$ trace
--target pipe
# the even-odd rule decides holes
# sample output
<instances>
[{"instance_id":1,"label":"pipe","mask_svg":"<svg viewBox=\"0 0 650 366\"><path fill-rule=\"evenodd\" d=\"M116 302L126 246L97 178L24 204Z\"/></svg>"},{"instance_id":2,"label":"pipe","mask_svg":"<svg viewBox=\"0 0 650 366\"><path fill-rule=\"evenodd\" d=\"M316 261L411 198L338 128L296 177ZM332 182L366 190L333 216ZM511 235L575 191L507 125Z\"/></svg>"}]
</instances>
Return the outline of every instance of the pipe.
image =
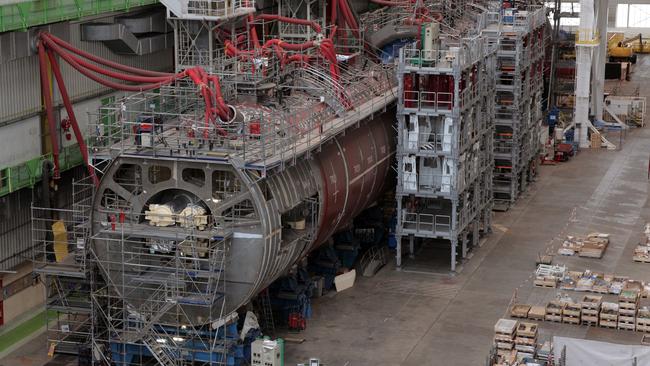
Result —
<instances>
[{"instance_id":1,"label":"pipe","mask_svg":"<svg viewBox=\"0 0 650 366\"><path fill-rule=\"evenodd\" d=\"M81 153L89 174L97 187L99 182L92 167L89 162L88 150L79 127L62 75L57 61L52 51L48 49L47 53L57 84L59 90L62 97L65 108L69 118Z\"/></svg>"},{"instance_id":2,"label":"pipe","mask_svg":"<svg viewBox=\"0 0 650 366\"><path fill-rule=\"evenodd\" d=\"M53 106L47 74L47 62L43 42L39 41L37 46L38 48L38 53L40 74L42 94L45 105L51 144L52 146L52 153L54 166L53 177L55 179L59 179L60 175L59 154L58 136L56 128L56 122L54 118Z\"/></svg>"}]
</instances>

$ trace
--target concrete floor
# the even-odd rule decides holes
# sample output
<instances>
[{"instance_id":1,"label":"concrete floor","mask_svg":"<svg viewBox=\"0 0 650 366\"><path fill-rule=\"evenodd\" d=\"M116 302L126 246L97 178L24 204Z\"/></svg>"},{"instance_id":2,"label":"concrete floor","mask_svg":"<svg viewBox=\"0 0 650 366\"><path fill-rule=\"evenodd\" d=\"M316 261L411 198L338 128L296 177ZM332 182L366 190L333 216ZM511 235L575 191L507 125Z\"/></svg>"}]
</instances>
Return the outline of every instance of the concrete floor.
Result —
<instances>
[{"instance_id":1,"label":"concrete floor","mask_svg":"<svg viewBox=\"0 0 650 366\"><path fill-rule=\"evenodd\" d=\"M564 263L571 269L605 271L648 281L650 264L634 263L631 258L634 247L641 238L644 223L650 220L650 208L648 202L648 159L650 155L650 129L630 130L620 151L584 150L568 163L541 167L538 180L508 212L494 214L494 232L463 266L463 270L455 276L399 272L389 265L372 278L359 278L353 288L333 295L314 300L313 315L305 332L290 336L306 338L303 344L287 343L286 364L290 366L316 356L329 366L398 365L483 365L491 345L495 321L506 314L511 299L516 295L519 303L543 304L555 296L557 290L533 288L532 277L538 253L554 252L566 234L584 234L595 231L610 232L611 244L601 260L575 257L555 257L555 263ZM558 335L634 344L638 344L641 338L639 333L554 323L541 323L541 338ZM45 337L40 336L0 361L0 365L9 366L43 365L47 361ZM649 95L650 59L642 57L632 83L621 84L619 91L632 91L640 84L641 95ZM580 295L574 292L568 294L577 299Z\"/></svg>"},{"instance_id":2,"label":"concrete floor","mask_svg":"<svg viewBox=\"0 0 650 366\"><path fill-rule=\"evenodd\" d=\"M373 278L359 278L354 287L334 296L317 299L313 305L314 315L307 328L299 337L306 338L303 344L287 344L287 365L305 362L311 357L317 357L329 366L340 365L483 365L492 343L493 327L498 319L505 316L512 298L516 296L519 303L541 305L554 298L558 290L534 288L532 282L537 254L555 253L563 237L570 234L582 235L596 231L611 233L611 243L602 259L556 256L554 263L566 264L570 269L602 271L649 281L650 265L632 262L633 247L640 241L644 224L650 220L648 168L650 153L650 131L646 128L633 130L623 135L621 151L584 150L568 163L541 167L538 180L509 211L494 215L494 232L464 265L461 273L454 276L398 272L390 265ZM639 345L641 333L553 323L541 323L541 340L557 335ZM608 83L607 90L618 87L620 94L631 95L638 87L640 95L650 96L650 58L640 58L632 83ZM583 294L568 292L576 300ZM614 143L620 142L617 133Z\"/></svg>"}]
</instances>

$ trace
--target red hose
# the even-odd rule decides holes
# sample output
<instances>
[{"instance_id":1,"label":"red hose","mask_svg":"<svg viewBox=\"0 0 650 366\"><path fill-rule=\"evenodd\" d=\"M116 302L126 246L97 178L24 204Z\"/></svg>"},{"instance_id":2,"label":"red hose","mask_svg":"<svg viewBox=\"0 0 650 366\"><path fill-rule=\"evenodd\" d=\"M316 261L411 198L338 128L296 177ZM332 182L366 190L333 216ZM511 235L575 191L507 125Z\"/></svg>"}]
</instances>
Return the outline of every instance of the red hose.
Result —
<instances>
[{"instance_id":1,"label":"red hose","mask_svg":"<svg viewBox=\"0 0 650 366\"><path fill-rule=\"evenodd\" d=\"M330 8L331 6L330 13L330 23L336 25L338 14L337 10L338 2L336 1L330 1Z\"/></svg>"},{"instance_id":2,"label":"red hose","mask_svg":"<svg viewBox=\"0 0 650 366\"><path fill-rule=\"evenodd\" d=\"M340 5L341 10L348 25L351 29L356 38L360 38L359 28L357 23L350 8L347 0L338 0Z\"/></svg>"},{"instance_id":3,"label":"red hose","mask_svg":"<svg viewBox=\"0 0 650 366\"><path fill-rule=\"evenodd\" d=\"M259 19L271 21L274 20L281 22L293 24L304 25L310 26L316 33L322 33L322 28L318 23L304 19L292 18L271 14L262 14L256 17Z\"/></svg>"},{"instance_id":4,"label":"red hose","mask_svg":"<svg viewBox=\"0 0 650 366\"><path fill-rule=\"evenodd\" d=\"M153 73L148 73L144 70L133 68L108 61L81 51L80 55L102 65L108 65L115 69L133 73L137 72L140 75L132 75L104 69L88 62L73 54L66 52L64 48L79 54L74 47L44 32L42 32L39 44L43 49L48 46L48 53L52 53L52 59L55 52L76 70L91 79L112 89L139 92L154 89L172 82L189 76L195 84L200 87L200 91L205 103L205 124L204 137L208 139L210 123L214 121L216 114L223 120L229 120L229 110L223 98L219 79L215 76L210 76L200 67L192 68L177 74ZM140 85L129 85L118 83L99 77L95 73L125 81L140 83ZM215 123L220 134L227 135L227 133ZM75 130L75 134L81 145L82 138ZM60 90L66 90L61 78L60 85ZM57 152L55 167L58 166L58 147ZM68 111L69 115L76 121L72 112ZM48 101L51 105L51 94ZM88 162L87 155L83 159ZM212 90L209 84L213 84ZM234 46L230 48L237 50ZM213 107L213 96L215 104ZM44 89L44 94L48 91Z\"/></svg>"},{"instance_id":5,"label":"red hose","mask_svg":"<svg viewBox=\"0 0 650 366\"><path fill-rule=\"evenodd\" d=\"M137 76L120 73L109 70L103 69L78 57L73 55L68 55L72 58L80 65L87 68L94 72L108 76L112 78L119 79L125 81L144 83L166 82L170 82L178 78L183 78L186 74L183 72L175 75L171 74L168 76Z\"/></svg>"},{"instance_id":6,"label":"red hose","mask_svg":"<svg viewBox=\"0 0 650 366\"><path fill-rule=\"evenodd\" d=\"M168 76L174 74L168 73L151 71L132 67L124 65L104 59L81 50L76 48L70 44L57 37L45 32L42 32L41 35L47 36L51 40L62 47L83 57L100 64L119 70L145 76Z\"/></svg>"},{"instance_id":7,"label":"red hose","mask_svg":"<svg viewBox=\"0 0 650 366\"><path fill-rule=\"evenodd\" d=\"M64 82L58 63L52 51L47 49L47 55L49 59L57 84L60 93L73 130L81 153L89 174L97 187L99 185L99 181L92 167L89 162L89 158L87 148L81 132L66 88Z\"/></svg>"},{"instance_id":8,"label":"red hose","mask_svg":"<svg viewBox=\"0 0 650 366\"><path fill-rule=\"evenodd\" d=\"M47 62L45 53L45 49L42 42L38 42L38 52L40 75L43 99L45 103L47 120L48 120L48 126L51 144L54 167L53 177L57 180L60 176L59 153L58 136L56 128L56 122L54 118L52 98L50 91L47 74Z\"/></svg>"},{"instance_id":9,"label":"red hose","mask_svg":"<svg viewBox=\"0 0 650 366\"><path fill-rule=\"evenodd\" d=\"M251 36L252 41L255 48L256 49L260 48L260 44L254 22L254 18L252 14L249 14L247 20L248 25Z\"/></svg>"},{"instance_id":10,"label":"red hose","mask_svg":"<svg viewBox=\"0 0 650 366\"><path fill-rule=\"evenodd\" d=\"M399 1L381 0L370 0L372 3L384 6L403 6L408 5L412 2L408 1Z\"/></svg>"},{"instance_id":11,"label":"red hose","mask_svg":"<svg viewBox=\"0 0 650 366\"><path fill-rule=\"evenodd\" d=\"M150 84L143 84L138 86L134 85L128 85L117 83L101 78L90 72L77 63L71 56L63 51L57 44L53 42L45 34L41 38L52 49L69 64L83 75L103 85L116 90L139 92L158 88L163 85L169 82L161 82Z\"/></svg>"}]
</instances>

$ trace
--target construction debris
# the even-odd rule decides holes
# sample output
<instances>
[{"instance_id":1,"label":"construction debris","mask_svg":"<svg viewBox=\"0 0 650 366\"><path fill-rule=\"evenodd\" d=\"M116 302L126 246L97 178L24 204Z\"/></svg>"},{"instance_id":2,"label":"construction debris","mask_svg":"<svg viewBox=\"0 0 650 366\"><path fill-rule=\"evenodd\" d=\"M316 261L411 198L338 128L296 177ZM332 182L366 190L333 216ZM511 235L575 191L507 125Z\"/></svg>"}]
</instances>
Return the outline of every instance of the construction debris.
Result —
<instances>
[{"instance_id":1,"label":"construction debris","mask_svg":"<svg viewBox=\"0 0 650 366\"><path fill-rule=\"evenodd\" d=\"M576 254L581 257L596 258L602 258L603 255L609 243L609 234L605 233L592 233L584 237L567 236L557 254L570 256Z\"/></svg>"}]
</instances>

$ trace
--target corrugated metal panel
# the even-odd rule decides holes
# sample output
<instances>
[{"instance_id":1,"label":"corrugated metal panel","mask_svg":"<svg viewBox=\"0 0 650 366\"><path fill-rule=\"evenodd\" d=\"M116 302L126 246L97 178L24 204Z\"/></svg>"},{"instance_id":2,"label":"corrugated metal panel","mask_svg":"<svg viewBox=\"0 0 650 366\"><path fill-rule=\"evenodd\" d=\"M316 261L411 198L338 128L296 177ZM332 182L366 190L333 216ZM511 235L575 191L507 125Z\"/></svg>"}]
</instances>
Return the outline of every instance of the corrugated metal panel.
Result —
<instances>
[{"instance_id":1,"label":"corrugated metal panel","mask_svg":"<svg viewBox=\"0 0 650 366\"><path fill-rule=\"evenodd\" d=\"M40 111L41 103L38 64L37 56L31 56L0 64L0 122L17 119ZM151 70L173 70L173 50L169 49L143 56L118 55L113 53L100 42L81 42L81 28L79 23L70 23L70 40L72 44L86 51L101 57L128 65ZM108 90L80 74L61 61L62 69L68 90L73 99L87 97ZM112 18L100 19L110 22Z\"/></svg>"},{"instance_id":2,"label":"corrugated metal panel","mask_svg":"<svg viewBox=\"0 0 650 366\"><path fill-rule=\"evenodd\" d=\"M6 197L3 207L2 218L0 221L0 269L6 270L11 268L26 260L31 258L31 235L30 214L31 190L22 190Z\"/></svg>"},{"instance_id":3,"label":"corrugated metal panel","mask_svg":"<svg viewBox=\"0 0 650 366\"><path fill-rule=\"evenodd\" d=\"M26 57L0 65L0 122L13 119L32 114L39 111L40 107L40 87L37 57Z\"/></svg>"}]
</instances>

